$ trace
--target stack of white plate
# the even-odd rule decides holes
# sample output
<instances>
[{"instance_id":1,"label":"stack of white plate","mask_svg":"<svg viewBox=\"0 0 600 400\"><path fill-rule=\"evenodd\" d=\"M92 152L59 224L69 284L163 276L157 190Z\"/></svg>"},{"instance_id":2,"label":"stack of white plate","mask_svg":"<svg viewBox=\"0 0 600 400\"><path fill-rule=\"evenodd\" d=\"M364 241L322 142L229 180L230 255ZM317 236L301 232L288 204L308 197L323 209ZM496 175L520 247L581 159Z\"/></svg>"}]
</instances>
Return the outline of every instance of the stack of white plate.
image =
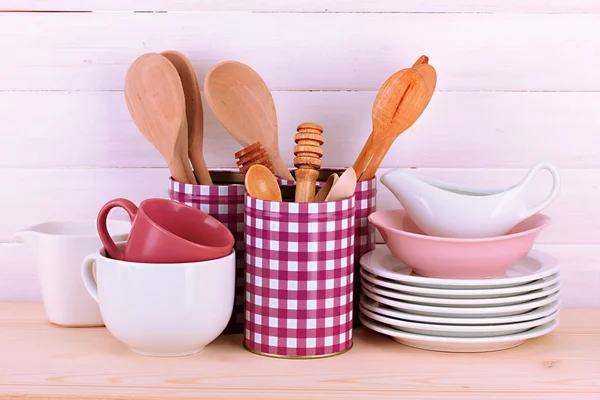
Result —
<instances>
[{"instance_id":1,"label":"stack of white plate","mask_svg":"<svg viewBox=\"0 0 600 400\"><path fill-rule=\"evenodd\" d=\"M557 327L560 304L560 278L557 260L544 252L533 250L520 262L509 268L503 276L487 279L473 280L429 278L415 275L410 268L391 254L387 248L381 247L361 257L360 277L363 293L360 302L360 319L366 327L391 337L398 342L413 347L431 350L455 352L477 352L501 350L517 346L529 339L549 333Z\"/></svg>"}]
</instances>

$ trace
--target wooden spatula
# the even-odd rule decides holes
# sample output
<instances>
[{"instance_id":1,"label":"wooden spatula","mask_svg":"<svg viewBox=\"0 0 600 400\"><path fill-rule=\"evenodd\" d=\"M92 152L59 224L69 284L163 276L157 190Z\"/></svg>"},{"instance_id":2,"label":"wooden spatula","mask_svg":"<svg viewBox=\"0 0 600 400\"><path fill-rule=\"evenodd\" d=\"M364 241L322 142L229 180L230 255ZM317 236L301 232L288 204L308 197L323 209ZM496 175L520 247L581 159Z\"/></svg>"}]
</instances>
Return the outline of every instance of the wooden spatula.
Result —
<instances>
[{"instance_id":1,"label":"wooden spatula","mask_svg":"<svg viewBox=\"0 0 600 400\"><path fill-rule=\"evenodd\" d=\"M124 92L128 109L135 124L147 140L151 142L164 158L168 165L173 179L183 183L197 183L188 160L188 135L185 107L185 97L179 74L171 62L162 55L154 53L148 53L141 56L132 63L126 75Z\"/></svg>"},{"instance_id":2,"label":"wooden spatula","mask_svg":"<svg viewBox=\"0 0 600 400\"><path fill-rule=\"evenodd\" d=\"M225 61L215 66L208 73L205 79L204 86L205 96L208 104L215 115L236 141L245 148L259 141L267 151L273 164L275 174L281 178L289 180L295 180L293 176L285 165L280 154L278 144L278 127L275 107L271 93L266 84L257 72L245 64L234 61Z\"/></svg>"},{"instance_id":3,"label":"wooden spatula","mask_svg":"<svg viewBox=\"0 0 600 400\"><path fill-rule=\"evenodd\" d=\"M213 185L203 154L203 110L199 87L193 66L187 57L181 53L176 51L166 51L161 53L164 56L173 64L177 71L181 80L185 96L186 114L188 129L188 155L194 170L194 172L199 184L204 185Z\"/></svg>"},{"instance_id":4,"label":"wooden spatula","mask_svg":"<svg viewBox=\"0 0 600 400\"><path fill-rule=\"evenodd\" d=\"M359 181L371 179L375 174L387 152L397 137L415 123L427 106L434 92L436 81L435 69L429 64L427 56L422 56L414 63L412 68L403 69L395 73L386 80L380 89L374 101L372 114L373 124L373 130L353 166Z\"/></svg>"}]
</instances>

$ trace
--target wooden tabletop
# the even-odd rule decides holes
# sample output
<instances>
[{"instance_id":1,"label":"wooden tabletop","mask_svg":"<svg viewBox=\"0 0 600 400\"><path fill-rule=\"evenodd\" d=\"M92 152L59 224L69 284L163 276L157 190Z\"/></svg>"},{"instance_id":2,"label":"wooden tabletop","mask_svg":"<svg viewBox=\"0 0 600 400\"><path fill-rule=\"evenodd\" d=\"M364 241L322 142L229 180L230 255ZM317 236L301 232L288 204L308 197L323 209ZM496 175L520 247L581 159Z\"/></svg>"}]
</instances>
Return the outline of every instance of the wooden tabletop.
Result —
<instances>
[{"instance_id":1,"label":"wooden tabletop","mask_svg":"<svg viewBox=\"0 0 600 400\"><path fill-rule=\"evenodd\" d=\"M254 355L242 348L241 335L224 335L196 355L178 358L156 358L136 355L114 339L105 328L63 328L53 325L46 320L41 304L20 304L0 303L0 398L25 397L29 399L222 399L375 399L529 399L600 399L600 310L561 310L560 327L551 334L531 340L516 348L492 353L472 354L440 353L414 349L398 344L389 338L363 328L355 329L355 347L345 354L331 358L312 360L283 360Z\"/></svg>"}]
</instances>

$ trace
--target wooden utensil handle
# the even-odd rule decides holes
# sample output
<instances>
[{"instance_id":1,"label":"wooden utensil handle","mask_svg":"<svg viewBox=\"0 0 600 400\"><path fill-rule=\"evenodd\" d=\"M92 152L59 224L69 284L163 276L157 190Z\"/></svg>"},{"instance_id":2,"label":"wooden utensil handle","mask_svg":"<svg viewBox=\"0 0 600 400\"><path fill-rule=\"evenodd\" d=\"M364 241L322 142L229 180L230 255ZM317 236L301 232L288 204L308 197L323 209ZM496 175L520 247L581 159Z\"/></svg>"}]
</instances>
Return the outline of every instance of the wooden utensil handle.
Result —
<instances>
[{"instance_id":1,"label":"wooden utensil handle","mask_svg":"<svg viewBox=\"0 0 600 400\"><path fill-rule=\"evenodd\" d=\"M359 180L361 181L368 180L372 179L375 175L380 165L388 151L393 143L395 138L390 139L383 139L378 145L371 158L367 167L361 176Z\"/></svg>"},{"instance_id":2,"label":"wooden utensil handle","mask_svg":"<svg viewBox=\"0 0 600 400\"><path fill-rule=\"evenodd\" d=\"M315 202L316 182L319 175L319 171L311 168L300 168L295 171L296 177L296 183L295 202Z\"/></svg>"},{"instance_id":3,"label":"wooden utensil handle","mask_svg":"<svg viewBox=\"0 0 600 400\"><path fill-rule=\"evenodd\" d=\"M200 185L212 185L213 183L211 177L204 159L202 155L194 152L189 155L191 163L193 167L193 171L197 180Z\"/></svg>"},{"instance_id":4,"label":"wooden utensil handle","mask_svg":"<svg viewBox=\"0 0 600 400\"><path fill-rule=\"evenodd\" d=\"M372 156L374 151L373 138L373 133L372 131L364 145L361 151L352 167L356 173L357 177L360 177L365 170Z\"/></svg>"},{"instance_id":5,"label":"wooden utensil handle","mask_svg":"<svg viewBox=\"0 0 600 400\"><path fill-rule=\"evenodd\" d=\"M172 159L169 168L173 179L177 181L182 183L186 183L197 184L197 182L187 157L185 159L179 155L175 155Z\"/></svg>"}]
</instances>

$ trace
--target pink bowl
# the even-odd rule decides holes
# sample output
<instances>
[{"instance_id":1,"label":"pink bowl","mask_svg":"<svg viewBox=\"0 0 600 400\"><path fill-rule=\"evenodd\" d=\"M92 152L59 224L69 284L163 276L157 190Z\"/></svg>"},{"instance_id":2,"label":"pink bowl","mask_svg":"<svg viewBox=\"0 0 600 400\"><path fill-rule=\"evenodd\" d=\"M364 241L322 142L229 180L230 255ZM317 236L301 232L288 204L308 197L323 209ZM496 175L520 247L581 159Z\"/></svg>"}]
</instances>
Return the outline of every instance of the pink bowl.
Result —
<instances>
[{"instance_id":1,"label":"pink bowl","mask_svg":"<svg viewBox=\"0 0 600 400\"><path fill-rule=\"evenodd\" d=\"M427 277L454 279L483 279L501 276L510 266L526 257L539 233L550 224L551 219L543 214L537 214L525 220L513 228L508 234L494 237L469 239L428 236L420 230L403 209L378 211L371 214L368 219L379 230L391 253L413 269L414 273Z\"/></svg>"}]
</instances>

